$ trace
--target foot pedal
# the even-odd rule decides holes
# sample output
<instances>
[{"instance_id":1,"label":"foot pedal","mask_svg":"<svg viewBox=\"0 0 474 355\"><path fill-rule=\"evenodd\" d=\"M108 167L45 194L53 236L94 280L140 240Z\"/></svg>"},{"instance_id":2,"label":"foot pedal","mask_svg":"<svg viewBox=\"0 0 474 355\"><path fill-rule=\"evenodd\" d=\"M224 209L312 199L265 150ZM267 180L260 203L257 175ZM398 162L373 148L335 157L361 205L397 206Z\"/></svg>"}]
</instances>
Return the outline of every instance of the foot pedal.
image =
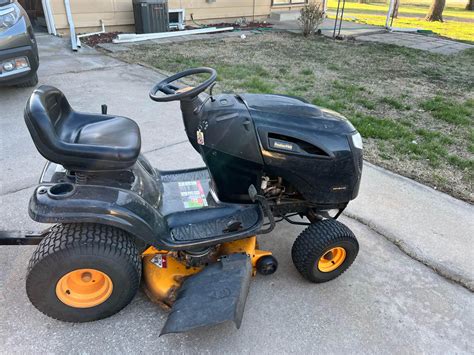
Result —
<instances>
[{"instance_id":1,"label":"foot pedal","mask_svg":"<svg viewBox=\"0 0 474 355\"><path fill-rule=\"evenodd\" d=\"M233 254L224 257L219 261L206 267L200 272L186 279L178 292L176 300L160 335L185 332L199 327L215 325L228 321L234 321L237 328L240 328L251 279L252 269L250 258L245 254Z\"/></svg>"}]
</instances>

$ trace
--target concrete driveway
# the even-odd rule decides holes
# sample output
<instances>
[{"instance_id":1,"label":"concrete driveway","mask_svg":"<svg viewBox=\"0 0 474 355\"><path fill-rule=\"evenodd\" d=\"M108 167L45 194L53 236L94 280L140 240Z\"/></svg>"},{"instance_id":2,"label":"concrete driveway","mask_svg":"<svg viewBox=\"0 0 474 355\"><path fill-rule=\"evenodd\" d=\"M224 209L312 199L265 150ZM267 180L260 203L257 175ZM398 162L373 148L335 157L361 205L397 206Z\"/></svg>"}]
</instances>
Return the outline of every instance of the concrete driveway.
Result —
<instances>
[{"instance_id":1,"label":"concrete driveway","mask_svg":"<svg viewBox=\"0 0 474 355\"><path fill-rule=\"evenodd\" d=\"M399 192L400 203L406 203L402 196L418 191L415 200L424 193L417 186L367 165L366 174L371 180L365 180L360 199L349 212L370 227L346 216L341 218L358 236L361 246L359 255L352 267L341 277L329 283L317 285L311 284L301 278L291 263L290 248L301 227L281 223L271 235L260 237L261 247L271 249L279 260L280 268L274 276L258 276L253 280L241 329L237 331L232 323L178 335L158 336L167 315L140 292L130 305L117 315L101 321L84 324L72 324L59 322L42 315L29 303L24 290L25 272L33 247L0 247L0 353L151 353L278 353L298 352L303 353L474 353L474 298L466 285L448 280L430 267L424 265L412 250L424 249L424 243L437 244L432 241L424 241L419 226L414 243L406 240L404 252L390 240L398 239L397 222L393 214L389 217L381 205L377 213L370 203L382 189L384 198L390 198L390 185L402 186ZM109 111L133 118L139 123L142 133L143 151L155 166L165 169L201 166L202 162L186 140L177 103L159 104L148 100L148 90L161 76L157 73L137 65L126 64L88 49L76 54L69 53L66 42L47 36L39 36L41 56L40 83L54 85L63 90L73 106L79 110L100 112L100 104L108 103ZM32 89L0 88L1 189L0 230L38 230L44 227L31 221L27 214L27 202L45 161L36 151L23 122L22 111ZM441 201L468 223L463 226L469 233L472 209L467 205L431 191L429 197ZM442 253L443 238L428 256L436 262L436 252ZM472 239L466 239L466 248L458 252L472 253ZM385 185L373 190L372 182ZM380 218L367 221L374 213ZM468 271L463 280L470 279Z\"/></svg>"}]
</instances>

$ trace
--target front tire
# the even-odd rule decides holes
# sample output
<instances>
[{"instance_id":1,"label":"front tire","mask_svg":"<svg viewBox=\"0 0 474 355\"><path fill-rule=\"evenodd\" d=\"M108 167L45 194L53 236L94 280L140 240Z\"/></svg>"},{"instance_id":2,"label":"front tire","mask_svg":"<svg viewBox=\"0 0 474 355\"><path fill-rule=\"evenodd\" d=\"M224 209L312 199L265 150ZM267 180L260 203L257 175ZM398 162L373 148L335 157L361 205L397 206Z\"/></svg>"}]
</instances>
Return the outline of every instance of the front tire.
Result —
<instances>
[{"instance_id":1,"label":"front tire","mask_svg":"<svg viewBox=\"0 0 474 355\"><path fill-rule=\"evenodd\" d=\"M29 80L22 83L16 85L17 87L22 88L32 87L37 85L39 80L38 81L38 76L36 72Z\"/></svg>"},{"instance_id":2,"label":"front tire","mask_svg":"<svg viewBox=\"0 0 474 355\"><path fill-rule=\"evenodd\" d=\"M58 320L70 322L88 322L108 317L116 313L129 304L138 290L141 274L141 260L134 242L130 236L122 230L108 226L97 224L60 224L53 227L48 235L41 241L30 260L26 281L26 289L28 297L34 306L43 313Z\"/></svg>"},{"instance_id":3,"label":"front tire","mask_svg":"<svg viewBox=\"0 0 474 355\"><path fill-rule=\"evenodd\" d=\"M355 259L358 253L359 245L356 238L350 229L342 223L332 219L328 219L323 221L312 224L299 235L293 245L292 250L292 257L294 265L303 277L312 282L319 283L326 282L336 278L349 268Z\"/></svg>"}]
</instances>

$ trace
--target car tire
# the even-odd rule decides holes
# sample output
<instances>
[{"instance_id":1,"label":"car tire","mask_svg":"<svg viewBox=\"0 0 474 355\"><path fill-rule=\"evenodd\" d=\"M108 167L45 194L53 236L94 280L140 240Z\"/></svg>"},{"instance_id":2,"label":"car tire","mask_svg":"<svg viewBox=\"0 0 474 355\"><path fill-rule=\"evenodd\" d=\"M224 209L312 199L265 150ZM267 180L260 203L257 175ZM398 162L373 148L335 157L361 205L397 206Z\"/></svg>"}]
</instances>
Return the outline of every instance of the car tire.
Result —
<instances>
[{"instance_id":1,"label":"car tire","mask_svg":"<svg viewBox=\"0 0 474 355\"><path fill-rule=\"evenodd\" d=\"M39 80L38 81L38 76L36 72L28 81L18 84L15 86L22 88L32 87L37 85Z\"/></svg>"}]
</instances>

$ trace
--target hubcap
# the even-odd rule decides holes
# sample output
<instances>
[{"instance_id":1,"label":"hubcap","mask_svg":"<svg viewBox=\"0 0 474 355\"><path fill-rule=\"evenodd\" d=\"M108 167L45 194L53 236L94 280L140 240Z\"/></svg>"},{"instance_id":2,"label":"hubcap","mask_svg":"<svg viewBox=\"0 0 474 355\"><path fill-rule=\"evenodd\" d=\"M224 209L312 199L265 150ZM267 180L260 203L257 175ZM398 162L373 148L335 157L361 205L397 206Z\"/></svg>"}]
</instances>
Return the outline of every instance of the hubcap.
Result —
<instances>
[{"instance_id":1,"label":"hubcap","mask_svg":"<svg viewBox=\"0 0 474 355\"><path fill-rule=\"evenodd\" d=\"M70 272L63 276L58 282L56 286L56 294L60 301L69 306L76 308L88 308L96 306L106 301L111 295L113 288L113 283L109 276L102 272L94 269L79 269Z\"/></svg>"},{"instance_id":2,"label":"hubcap","mask_svg":"<svg viewBox=\"0 0 474 355\"><path fill-rule=\"evenodd\" d=\"M321 256L318 262L318 266L319 271L324 272L330 272L336 270L344 261L346 257L346 250L341 247L335 247L325 252L323 256Z\"/></svg>"}]
</instances>

